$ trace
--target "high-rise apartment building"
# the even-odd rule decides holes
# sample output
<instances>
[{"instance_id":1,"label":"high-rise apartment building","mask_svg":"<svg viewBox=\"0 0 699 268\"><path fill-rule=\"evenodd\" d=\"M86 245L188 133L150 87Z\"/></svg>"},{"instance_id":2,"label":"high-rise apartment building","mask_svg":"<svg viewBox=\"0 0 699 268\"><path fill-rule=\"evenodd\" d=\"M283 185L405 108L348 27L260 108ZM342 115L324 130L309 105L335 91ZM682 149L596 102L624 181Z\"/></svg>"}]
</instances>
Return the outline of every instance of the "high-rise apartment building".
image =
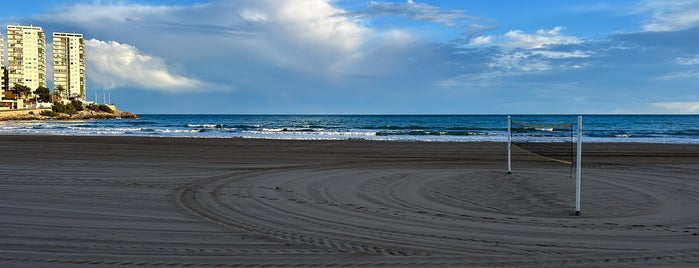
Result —
<instances>
[{"instance_id":1,"label":"high-rise apartment building","mask_svg":"<svg viewBox=\"0 0 699 268\"><path fill-rule=\"evenodd\" d=\"M7 25L7 65L9 78L7 87L11 90L16 84L20 84L29 87L32 92L41 86L46 86L46 59L45 36L42 27L31 26ZM29 94L30 98L34 94Z\"/></svg>"},{"instance_id":2,"label":"high-rise apartment building","mask_svg":"<svg viewBox=\"0 0 699 268\"><path fill-rule=\"evenodd\" d=\"M63 89L61 93L63 99L76 99L84 101L86 96L85 91L86 80L85 75L85 46L82 34L54 32L53 37L54 90Z\"/></svg>"},{"instance_id":3,"label":"high-rise apartment building","mask_svg":"<svg viewBox=\"0 0 699 268\"><path fill-rule=\"evenodd\" d=\"M5 64L4 59L5 61L4 50L4 41L3 36L4 35L0 34L0 69L1 67L0 76L0 94L4 95L4 91L8 89L6 87L5 74ZM1 96L0 99L2 98Z\"/></svg>"}]
</instances>

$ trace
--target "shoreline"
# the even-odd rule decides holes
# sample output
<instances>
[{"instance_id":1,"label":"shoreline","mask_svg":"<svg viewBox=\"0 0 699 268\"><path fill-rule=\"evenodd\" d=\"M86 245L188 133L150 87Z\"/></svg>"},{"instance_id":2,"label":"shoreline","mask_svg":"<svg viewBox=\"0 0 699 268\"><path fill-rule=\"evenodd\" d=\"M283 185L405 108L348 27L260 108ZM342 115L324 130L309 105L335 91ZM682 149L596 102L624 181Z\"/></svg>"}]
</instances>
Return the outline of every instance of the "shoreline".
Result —
<instances>
[{"instance_id":1,"label":"shoreline","mask_svg":"<svg viewBox=\"0 0 699 268\"><path fill-rule=\"evenodd\" d=\"M506 144L506 141L483 140L431 140L433 141L402 139L388 140L376 139L356 138L334 139L305 139L283 138L275 138L231 136L227 137L221 136L172 136L113 134L106 135L88 134L81 135L71 134L32 133L31 133L0 133L0 136L39 136L43 137L48 136L71 137L114 137L137 138L151 138L174 139L201 139L224 140L240 140L283 141L325 142L341 142L345 141L352 142L374 142L397 143L406 143L447 144L451 143L458 144L463 144L493 143ZM585 145L626 145L630 146L637 145L656 145L661 146L665 145L672 146L687 146L699 148L699 142L676 143L666 142L625 141L583 141L583 150ZM111 119L119 120L120 119L129 119L128 118L71 118L67 119L19 120L6 120L0 119L0 122L7 121L11 122L15 121L19 122L26 121L55 121L88 120Z\"/></svg>"}]
</instances>

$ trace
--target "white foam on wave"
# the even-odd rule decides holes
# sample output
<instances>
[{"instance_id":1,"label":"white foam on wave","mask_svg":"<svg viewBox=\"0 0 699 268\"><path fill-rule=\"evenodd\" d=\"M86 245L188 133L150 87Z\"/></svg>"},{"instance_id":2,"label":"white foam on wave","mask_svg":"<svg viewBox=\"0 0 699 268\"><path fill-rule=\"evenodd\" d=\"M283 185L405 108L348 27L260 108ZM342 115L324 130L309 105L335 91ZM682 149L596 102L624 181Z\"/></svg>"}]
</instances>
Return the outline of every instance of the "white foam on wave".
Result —
<instances>
[{"instance_id":1,"label":"white foam on wave","mask_svg":"<svg viewBox=\"0 0 699 268\"><path fill-rule=\"evenodd\" d=\"M220 129L224 128L224 125L222 124L186 124L186 127L191 128L198 128L215 129Z\"/></svg>"}]
</instances>

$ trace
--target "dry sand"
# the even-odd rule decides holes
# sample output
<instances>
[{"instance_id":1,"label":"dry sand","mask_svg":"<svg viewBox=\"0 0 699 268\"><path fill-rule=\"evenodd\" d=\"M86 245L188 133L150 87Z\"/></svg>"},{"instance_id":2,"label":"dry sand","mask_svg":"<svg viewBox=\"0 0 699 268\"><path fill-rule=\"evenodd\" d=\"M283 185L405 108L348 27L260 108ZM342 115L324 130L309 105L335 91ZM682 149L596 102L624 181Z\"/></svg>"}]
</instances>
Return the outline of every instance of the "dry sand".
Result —
<instances>
[{"instance_id":1,"label":"dry sand","mask_svg":"<svg viewBox=\"0 0 699 268\"><path fill-rule=\"evenodd\" d=\"M574 183L569 166L540 159L516 150L512 175L506 174L506 146L500 143L403 143L360 141L296 141L112 137L0 136L2 172L0 176L0 267L308 267L357 267L566 266L656 266L699 267L699 145L617 144L584 144L582 216L570 216L574 203Z\"/></svg>"}]
</instances>

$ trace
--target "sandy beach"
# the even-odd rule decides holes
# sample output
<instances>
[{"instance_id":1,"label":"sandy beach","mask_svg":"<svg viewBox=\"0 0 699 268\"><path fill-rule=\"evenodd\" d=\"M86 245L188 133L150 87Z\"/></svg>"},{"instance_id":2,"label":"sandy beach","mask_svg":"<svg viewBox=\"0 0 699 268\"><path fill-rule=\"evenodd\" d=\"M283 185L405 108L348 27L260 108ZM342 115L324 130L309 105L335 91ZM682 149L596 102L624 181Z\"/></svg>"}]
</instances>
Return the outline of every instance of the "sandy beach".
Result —
<instances>
[{"instance_id":1,"label":"sandy beach","mask_svg":"<svg viewBox=\"0 0 699 268\"><path fill-rule=\"evenodd\" d=\"M2 171L0 175L0 267L423 267L504 266L547 267L575 266L584 267L610 266L699 267L699 145L627 144L583 144L582 216L570 215L574 208L574 182L570 166L538 158L515 149L512 175L506 173L506 143L440 143L356 141L281 141L277 140L46 136L0 136Z\"/></svg>"}]
</instances>

